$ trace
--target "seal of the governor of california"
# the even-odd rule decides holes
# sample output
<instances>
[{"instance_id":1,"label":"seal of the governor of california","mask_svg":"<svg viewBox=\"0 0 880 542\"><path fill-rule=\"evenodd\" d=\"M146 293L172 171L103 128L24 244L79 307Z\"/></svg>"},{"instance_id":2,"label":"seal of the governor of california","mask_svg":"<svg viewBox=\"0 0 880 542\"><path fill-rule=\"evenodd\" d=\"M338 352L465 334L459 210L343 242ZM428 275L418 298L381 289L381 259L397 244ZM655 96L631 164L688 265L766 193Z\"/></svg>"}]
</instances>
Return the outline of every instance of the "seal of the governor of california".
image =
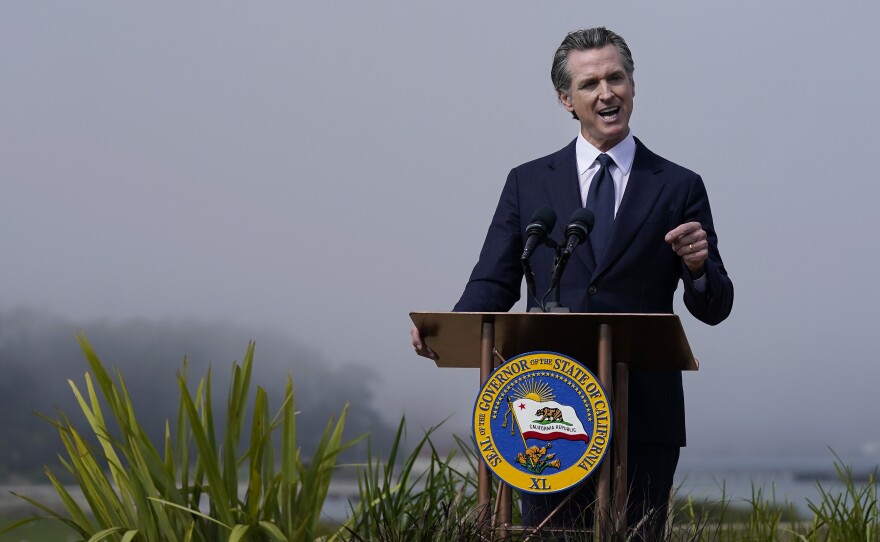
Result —
<instances>
[{"instance_id":1,"label":"seal of the governor of california","mask_svg":"<svg viewBox=\"0 0 880 542\"><path fill-rule=\"evenodd\" d=\"M482 387L475 403L473 428L479 452L493 473L512 486L529 493L552 493L570 488L592 474L601 463L609 447L611 435L611 411L605 390L592 372L574 359L553 352L533 352L511 358L494 370Z\"/></svg>"}]
</instances>

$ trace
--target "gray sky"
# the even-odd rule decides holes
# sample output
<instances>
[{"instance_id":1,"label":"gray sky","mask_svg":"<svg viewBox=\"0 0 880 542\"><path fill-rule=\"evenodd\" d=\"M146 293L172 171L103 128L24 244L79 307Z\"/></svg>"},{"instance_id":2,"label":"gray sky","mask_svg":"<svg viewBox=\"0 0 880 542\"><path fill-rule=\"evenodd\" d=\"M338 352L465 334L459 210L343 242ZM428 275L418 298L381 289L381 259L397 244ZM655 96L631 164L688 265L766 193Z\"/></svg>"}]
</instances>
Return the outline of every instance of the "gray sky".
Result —
<instances>
[{"instance_id":1,"label":"gray sky","mask_svg":"<svg viewBox=\"0 0 880 542\"><path fill-rule=\"evenodd\" d=\"M567 30L603 24L623 35L634 52L636 92L632 129L652 150L701 173L709 190L722 254L737 291L732 317L714 329L683 315L684 326L703 369L685 377L691 460L749 455L830 460L829 445L854 461L880 458L880 379L874 325L880 290L876 279L878 236L876 165L880 60L876 5L859 1L837 9L789 0L777 2L676 2L639 6L519 2L340 2L234 3L2 2L0 8L0 251L3 255L0 307L26 306L45 309L78 321L140 317L222 319L280 331L340 362L363 361L390 375L377 392L390 420L404 413L425 426L454 413L450 426L466 434L477 377L472 370L441 370L410 352L408 311L450 309L464 287L509 168L559 149L576 135L577 125L556 102L548 75L552 54Z\"/></svg>"}]
</instances>

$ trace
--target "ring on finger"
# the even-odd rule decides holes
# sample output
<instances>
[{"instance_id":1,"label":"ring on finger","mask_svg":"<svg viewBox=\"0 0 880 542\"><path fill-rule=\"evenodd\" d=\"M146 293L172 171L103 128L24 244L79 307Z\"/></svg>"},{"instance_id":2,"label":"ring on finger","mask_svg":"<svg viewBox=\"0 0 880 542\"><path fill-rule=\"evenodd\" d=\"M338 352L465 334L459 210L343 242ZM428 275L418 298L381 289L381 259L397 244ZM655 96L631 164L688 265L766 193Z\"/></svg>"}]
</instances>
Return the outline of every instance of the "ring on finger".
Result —
<instances>
[{"instance_id":1,"label":"ring on finger","mask_svg":"<svg viewBox=\"0 0 880 542\"><path fill-rule=\"evenodd\" d=\"M689 250L692 254L694 251L693 246L694 245L690 244L688 246L689 248Z\"/></svg>"}]
</instances>

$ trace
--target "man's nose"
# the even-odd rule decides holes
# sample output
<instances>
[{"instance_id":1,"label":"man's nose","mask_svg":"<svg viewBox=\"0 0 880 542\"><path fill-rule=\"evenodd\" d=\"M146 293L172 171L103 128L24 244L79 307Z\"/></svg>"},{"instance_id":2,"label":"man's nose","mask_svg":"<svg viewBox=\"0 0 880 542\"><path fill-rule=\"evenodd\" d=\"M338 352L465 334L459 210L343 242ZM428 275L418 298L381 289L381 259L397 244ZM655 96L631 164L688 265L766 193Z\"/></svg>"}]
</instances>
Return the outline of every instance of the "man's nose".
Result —
<instances>
[{"instance_id":1,"label":"man's nose","mask_svg":"<svg viewBox=\"0 0 880 542\"><path fill-rule=\"evenodd\" d=\"M610 86L606 80L601 80L599 83L599 98L604 100L609 99L613 96Z\"/></svg>"}]
</instances>

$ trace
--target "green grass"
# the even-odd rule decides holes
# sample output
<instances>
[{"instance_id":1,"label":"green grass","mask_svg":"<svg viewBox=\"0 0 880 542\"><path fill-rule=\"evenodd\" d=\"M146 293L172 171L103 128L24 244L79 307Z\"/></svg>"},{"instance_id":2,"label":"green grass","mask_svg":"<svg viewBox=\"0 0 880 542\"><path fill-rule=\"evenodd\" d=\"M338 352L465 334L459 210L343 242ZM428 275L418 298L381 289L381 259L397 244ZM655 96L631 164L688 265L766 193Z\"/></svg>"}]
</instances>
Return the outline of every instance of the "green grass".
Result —
<instances>
[{"instance_id":1,"label":"green grass","mask_svg":"<svg viewBox=\"0 0 880 542\"><path fill-rule=\"evenodd\" d=\"M336 465L337 456L355 441L342 441L345 409L336 421L330 418L316 448L306 456L298 446L292 380L288 375L286 392L274 416L270 411L268 395L258 386L250 402L254 344L249 345L241 364L233 363L222 428L215 419L210 372L192 387L187 378L186 362L175 383L181 393L177 418L166 423L165 439L158 443L151 442L136 415L122 375L110 373L83 336L78 337L89 366L84 385L68 382L87 421L85 428L76 427L64 412L46 420L55 426L66 453L58 458L62 468L72 476L88 504L84 508L74 499L51 467L45 473L63 503L61 509L54 509L25 495L19 495L46 516L76 532L76 540L123 542L223 542L312 540L326 531L319 517ZM277 447L272 438L280 434L281 443Z\"/></svg>"},{"instance_id":2,"label":"green grass","mask_svg":"<svg viewBox=\"0 0 880 542\"><path fill-rule=\"evenodd\" d=\"M317 448L305 455L297 445L292 379L274 416L264 389L257 387L252 403L249 399L254 345L250 345L241 364L233 364L224 425L218 428L212 406L211 372L194 386L188 384L185 365L176 383L180 393L178 417L167 424L165 439L157 444L149 441L136 417L121 374L110 375L83 337L79 338L90 367L83 385L69 384L87 421L85 430L74 426L64 413L47 420L55 426L67 453L58 460L82 491L88 504L81 508L49 467L45 472L63 502L56 510L23 495L46 520L23 523L8 518L0 522L0 542L149 542L168 541L191 542L413 542L502 541L501 535L479 538L488 526L476 511L476 474L479 458L470 442L458 439L455 451L441 455L431 440L433 429L427 430L407 450L405 419L401 421L388 457L376 458L369 447L364 464L346 467L358 471L359 496L352 502L350 518L338 526L321 522L321 511L332 479L341 472L336 457L354 441L343 441L344 410L337 421L329 420ZM856 484L851 470L836 457L835 466L842 489L833 491L818 484L820 498L809 504L810 514L800 517L789 503L779 503L756 485L746 502L733 507L728 497L716 502L679 498L671 516L668 541L707 542L749 541L788 542L880 542L880 507L877 496L876 475L865 484ZM615 533L610 540L628 541L625 533ZM417 460L428 457L427 468L416 468ZM593 542L589 533L572 539ZM272 436L280 432L280 447L273 444ZM518 506L514 505L514 525L518 520ZM523 532L507 539L523 540ZM541 532L530 541L544 538Z\"/></svg>"},{"instance_id":3,"label":"green grass","mask_svg":"<svg viewBox=\"0 0 880 542\"><path fill-rule=\"evenodd\" d=\"M57 521L39 521L25 525L11 532L0 534L0 542L73 542L79 539L77 533L65 525ZM0 532L14 523L18 519L0 519Z\"/></svg>"}]
</instances>

